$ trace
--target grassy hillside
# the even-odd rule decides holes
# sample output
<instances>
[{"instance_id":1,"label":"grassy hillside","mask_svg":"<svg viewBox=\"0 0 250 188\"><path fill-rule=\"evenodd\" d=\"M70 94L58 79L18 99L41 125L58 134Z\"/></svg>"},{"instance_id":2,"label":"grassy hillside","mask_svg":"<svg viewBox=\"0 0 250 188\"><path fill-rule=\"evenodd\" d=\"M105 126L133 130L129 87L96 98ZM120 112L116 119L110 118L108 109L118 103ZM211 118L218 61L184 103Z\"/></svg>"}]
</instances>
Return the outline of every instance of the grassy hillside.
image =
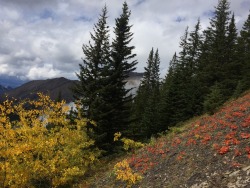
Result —
<instances>
[{"instance_id":1,"label":"grassy hillside","mask_svg":"<svg viewBox=\"0 0 250 188\"><path fill-rule=\"evenodd\" d=\"M88 178L86 182L81 185L81 187L105 187L109 188L114 187L128 187L126 181L117 180L115 172L113 168L116 163L125 159L132 171L131 172L141 176L143 179L131 187L146 187L144 188L155 187L208 187L250 187L250 91L242 97L234 101L229 102L222 107L217 113L211 116L206 115L189 121L178 127L174 128L168 133L157 139L152 140L151 143L139 150L124 157L115 160L109 161L104 160L100 162L100 168Z\"/></svg>"}]
</instances>

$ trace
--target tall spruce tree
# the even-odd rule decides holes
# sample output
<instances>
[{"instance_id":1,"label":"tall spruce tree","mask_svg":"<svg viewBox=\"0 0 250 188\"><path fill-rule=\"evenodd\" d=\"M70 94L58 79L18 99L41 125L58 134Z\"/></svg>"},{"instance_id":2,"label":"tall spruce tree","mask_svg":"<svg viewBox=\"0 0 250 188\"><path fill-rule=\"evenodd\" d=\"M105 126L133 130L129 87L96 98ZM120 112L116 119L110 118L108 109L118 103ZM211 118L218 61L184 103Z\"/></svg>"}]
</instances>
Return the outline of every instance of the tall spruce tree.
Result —
<instances>
[{"instance_id":1,"label":"tall spruce tree","mask_svg":"<svg viewBox=\"0 0 250 188\"><path fill-rule=\"evenodd\" d=\"M228 63L232 63L235 62L236 58L236 54L237 38L237 33L238 35L235 23L235 17L233 12L228 28L227 43L227 54L228 52L227 57L227 59Z\"/></svg>"},{"instance_id":2,"label":"tall spruce tree","mask_svg":"<svg viewBox=\"0 0 250 188\"><path fill-rule=\"evenodd\" d=\"M112 130L112 134L119 131L126 135L125 130L128 130L128 125L130 124L131 108L132 97L129 93L131 89L124 88L127 82L126 80L129 76L131 72L135 70L136 68L137 61L134 59L136 55L133 51L135 47L130 44L133 38L133 34L131 30L132 25L129 24L129 18L131 13L126 2L124 1L121 15L115 20L115 25L114 30L115 38L113 39L112 46L111 59L113 72L111 75L111 82L114 87L110 95L112 96L111 103L113 103L113 108L114 110L112 123L111 121L110 124L113 124L114 129Z\"/></svg>"},{"instance_id":3,"label":"tall spruce tree","mask_svg":"<svg viewBox=\"0 0 250 188\"><path fill-rule=\"evenodd\" d=\"M201 45L201 53L198 59L197 70L197 78L200 84L199 86L199 90L201 99L201 103L202 105L204 101L204 97L210 92L209 88L214 84L208 83L209 81L210 83L213 76L213 72L211 75L211 70L209 73L209 70L213 69L213 63L211 63L211 59L212 53L211 49L212 47L212 33L210 29L207 29L203 31L203 41Z\"/></svg>"},{"instance_id":4,"label":"tall spruce tree","mask_svg":"<svg viewBox=\"0 0 250 188\"><path fill-rule=\"evenodd\" d=\"M169 88L171 84L173 79L173 75L175 74L178 62L178 58L176 52L175 52L173 56L171 62L170 60L168 71L162 83L162 85L161 89L164 90L168 90L168 88Z\"/></svg>"},{"instance_id":5,"label":"tall spruce tree","mask_svg":"<svg viewBox=\"0 0 250 188\"><path fill-rule=\"evenodd\" d=\"M142 115L141 126L143 127L144 135L148 139L153 135L159 132L163 131L160 123L159 122L159 106L160 86L159 73L160 59L158 50L158 48L154 54L153 49L153 47L150 53L148 61L151 61L151 67L148 67L149 73L149 85L147 93L147 101L145 104L145 109Z\"/></svg>"},{"instance_id":6,"label":"tall spruce tree","mask_svg":"<svg viewBox=\"0 0 250 188\"><path fill-rule=\"evenodd\" d=\"M208 87L205 92L205 96L209 92L209 88L218 82L218 87L222 87L222 83L227 75L225 75L225 70L228 65L227 58L228 40L227 40L229 17L230 13L229 8L229 2L226 0L220 0L218 4L215 8L214 17L210 21L210 27L205 32L205 36L207 37L205 41L205 45L209 45L206 52L206 62L203 63L203 73L202 73L205 78L203 79L204 83L202 83ZM226 93L222 91L223 95Z\"/></svg>"},{"instance_id":7,"label":"tall spruce tree","mask_svg":"<svg viewBox=\"0 0 250 188\"><path fill-rule=\"evenodd\" d=\"M189 31L189 27L186 27L184 34L181 38L180 45L181 51L179 53L179 58L178 69L176 70L182 71L188 66L187 63L188 63L187 59L188 47L188 39Z\"/></svg>"},{"instance_id":8,"label":"tall spruce tree","mask_svg":"<svg viewBox=\"0 0 250 188\"><path fill-rule=\"evenodd\" d=\"M181 50L179 54L177 62L173 76L172 82L168 91L168 97L170 100L168 106L169 110L174 113L168 113L169 115L169 120L171 124L171 125L175 125L177 122L185 120L190 117L190 112L188 112L188 107L187 107L189 103L188 94L186 93L189 89L190 77L189 72L188 51L188 35L189 37L188 26L185 31L183 36L181 37L180 46Z\"/></svg>"},{"instance_id":9,"label":"tall spruce tree","mask_svg":"<svg viewBox=\"0 0 250 188\"><path fill-rule=\"evenodd\" d=\"M236 88L237 84L240 79L241 71L241 62L240 64L238 60L237 62L237 30L236 28L234 14L232 14L232 16L230 20L228 28L227 41L227 49L225 49L227 54L225 60L227 63L224 70L225 77L222 83L224 91L224 97L225 95L228 99L230 97Z\"/></svg>"},{"instance_id":10,"label":"tall spruce tree","mask_svg":"<svg viewBox=\"0 0 250 188\"><path fill-rule=\"evenodd\" d=\"M171 100L170 91L172 90L173 86L174 75L175 75L178 62L178 58L176 52L175 52L173 56L171 62L170 60L168 71L164 79L161 84L160 91L159 113L159 121L162 127L164 127L166 131L171 124L171 117L174 112L173 106L173 101Z\"/></svg>"},{"instance_id":11,"label":"tall spruce tree","mask_svg":"<svg viewBox=\"0 0 250 188\"><path fill-rule=\"evenodd\" d=\"M226 101L229 97L230 80L229 75L230 66L228 52L230 48L229 43L229 33L233 34L229 32L230 15L229 4L228 0L219 0L218 4L215 8L214 15L212 19L210 19L210 26L203 33L204 37L204 41L202 45L202 52L199 59L199 66L198 76L200 83L201 92L204 101L206 97L210 92L211 87L215 85L220 90L223 97L221 98L222 102ZM231 20L231 26L233 26L232 18Z\"/></svg>"},{"instance_id":12,"label":"tall spruce tree","mask_svg":"<svg viewBox=\"0 0 250 188\"><path fill-rule=\"evenodd\" d=\"M160 91L159 68L160 64L160 60L158 48L154 54L154 49L152 48L149 54L147 62L147 67L144 68L145 70L143 78L141 83L138 89L134 104L134 111L136 118L135 126L137 130L137 135L142 139L146 139L150 138L152 134L155 134L161 131L161 127L159 123L158 114L158 108Z\"/></svg>"},{"instance_id":13,"label":"tall spruce tree","mask_svg":"<svg viewBox=\"0 0 250 188\"><path fill-rule=\"evenodd\" d=\"M201 50L203 39L203 37L200 31L201 30L200 19L198 19L197 23L194 28L194 30L190 32L190 34L188 38L187 51L187 67L185 68L186 76L186 81L185 79L186 87L186 97L189 102L187 103L186 110L187 117L192 117L190 116L201 114L202 110L202 106L203 100L202 96L201 91L202 90L198 75L199 65L200 64L199 59L201 54Z\"/></svg>"},{"instance_id":14,"label":"tall spruce tree","mask_svg":"<svg viewBox=\"0 0 250 188\"><path fill-rule=\"evenodd\" d=\"M145 129L148 129L144 126L142 125L142 121L146 107L147 106L150 93L151 87L150 85L153 61L154 56L154 52L153 47L150 52L146 64L147 62L147 66L143 68L145 69L142 80L137 91L137 93L134 99L133 110L134 117L135 121L133 125L133 130L134 128L133 134L134 139L136 137L142 140L145 138Z\"/></svg>"},{"instance_id":15,"label":"tall spruce tree","mask_svg":"<svg viewBox=\"0 0 250 188\"><path fill-rule=\"evenodd\" d=\"M153 63L150 77L150 81L151 83L152 89L156 95L159 95L160 78L160 61L159 50L157 49L154 55L153 59Z\"/></svg>"},{"instance_id":16,"label":"tall spruce tree","mask_svg":"<svg viewBox=\"0 0 250 188\"><path fill-rule=\"evenodd\" d=\"M110 91L113 87L109 80L111 80L109 75L113 72L111 65L110 53L109 34L109 27L106 22L107 18L107 10L106 5L102 10L102 12L98 20L97 24L94 25L94 32L90 33L92 41L90 41L88 45L83 45L82 49L85 56L83 60L83 64L80 64L80 71L77 75L80 82L76 84L75 88L73 90L74 95L75 99L79 102L79 106L81 107L80 111L83 117L85 117L96 122L97 126L89 123L88 128L90 136L95 139L95 142L98 147L105 150L109 150L112 146L113 134L112 139L110 134L113 127L110 126L110 121L112 121L113 108L110 102Z\"/></svg>"},{"instance_id":17,"label":"tall spruce tree","mask_svg":"<svg viewBox=\"0 0 250 188\"><path fill-rule=\"evenodd\" d=\"M192 75L196 75L197 73L198 65L199 61L198 61L201 54L201 48L203 40L203 37L201 33L200 32L201 30L200 19L198 19L197 23L195 26L195 27L194 31L191 31L190 34L189 38L187 40L187 54L188 68L190 72Z\"/></svg>"}]
</instances>

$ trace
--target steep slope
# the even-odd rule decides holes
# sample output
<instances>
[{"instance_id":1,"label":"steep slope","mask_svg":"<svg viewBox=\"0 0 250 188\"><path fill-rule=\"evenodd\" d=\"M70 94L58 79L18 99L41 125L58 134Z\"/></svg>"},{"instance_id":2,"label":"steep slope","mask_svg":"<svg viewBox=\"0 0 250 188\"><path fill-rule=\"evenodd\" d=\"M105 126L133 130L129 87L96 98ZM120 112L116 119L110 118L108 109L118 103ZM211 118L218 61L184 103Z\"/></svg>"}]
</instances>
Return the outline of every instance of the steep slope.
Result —
<instances>
[{"instance_id":1,"label":"steep slope","mask_svg":"<svg viewBox=\"0 0 250 188\"><path fill-rule=\"evenodd\" d=\"M187 122L184 126L172 129L172 132L156 140L153 140L151 143L135 153L127 157L126 160L133 171L140 174L143 179L137 184L131 187L150 188L160 188L164 187L171 188L182 188L180 187L196 188L200 187L205 188L238 187L250 187L250 91L246 95L234 101L228 103L224 106L215 114L211 116L204 115L203 117ZM116 180L114 171L111 168L109 172L97 174L94 183L90 184L89 187L126 187L126 182Z\"/></svg>"}]
</instances>

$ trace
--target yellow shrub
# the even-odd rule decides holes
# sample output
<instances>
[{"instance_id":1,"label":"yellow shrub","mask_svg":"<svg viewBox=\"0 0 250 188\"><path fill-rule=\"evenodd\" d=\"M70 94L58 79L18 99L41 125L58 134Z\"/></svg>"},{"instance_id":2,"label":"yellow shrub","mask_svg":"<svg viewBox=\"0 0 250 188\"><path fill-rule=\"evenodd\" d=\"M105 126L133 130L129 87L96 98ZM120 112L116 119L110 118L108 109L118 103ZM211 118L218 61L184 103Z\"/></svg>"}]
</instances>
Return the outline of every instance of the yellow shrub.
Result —
<instances>
[{"instance_id":1,"label":"yellow shrub","mask_svg":"<svg viewBox=\"0 0 250 188\"><path fill-rule=\"evenodd\" d=\"M137 142L133 140L126 138L122 138L121 140L124 144L123 148L126 150L132 149L132 150L140 148L144 146L144 144L140 142Z\"/></svg>"},{"instance_id":2,"label":"yellow shrub","mask_svg":"<svg viewBox=\"0 0 250 188\"><path fill-rule=\"evenodd\" d=\"M121 134L122 133L118 132L114 134L114 141L118 141L121 136Z\"/></svg>"},{"instance_id":3,"label":"yellow shrub","mask_svg":"<svg viewBox=\"0 0 250 188\"><path fill-rule=\"evenodd\" d=\"M125 137L120 139L121 135L121 133L119 132L117 133L115 133L114 136L114 141L119 141L119 138L123 143L124 144L123 147L127 152L130 149L134 150L140 148L144 146L144 144L140 142L137 142L133 140L126 138Z\"/></svg>"},{"instance_id":4,"label":"yellow shrub","mask_svg":"<svg viewBox=\"0 0 250 188\"><path fill-rule=\"evenodd\" d=\"M36 101L27 100L14 104L14 102L7 100L0 105L0 187L33 187L34 182L44 181L45 180L50 183L52 187L57 187L68 183L85 174L88 169L96 160L100 152L89 148L93 147L94 141L89 138L86 133L86 126L87 120L79 118L75 121L73 126L67 118L67 109L64 102L54 102L47 96L39 94L40 98Z\"/></svg>"},{"instance_id":5,"label":"yellow shrub","mask_svg":"<svg viewBox=\"0 0 250 188\"><path fill-rule=\"evenodd\" d=\"M130 167L128 162L126 161L128 160L124 160L118 163L114 166L114 171L116 175L116 179L118 180L125 181L127 183L127 187L131 187L132 185L137 183L138 182L142 179L142 176L137 173L133 172L133 171Z\"/></svg>"}]
</instances>

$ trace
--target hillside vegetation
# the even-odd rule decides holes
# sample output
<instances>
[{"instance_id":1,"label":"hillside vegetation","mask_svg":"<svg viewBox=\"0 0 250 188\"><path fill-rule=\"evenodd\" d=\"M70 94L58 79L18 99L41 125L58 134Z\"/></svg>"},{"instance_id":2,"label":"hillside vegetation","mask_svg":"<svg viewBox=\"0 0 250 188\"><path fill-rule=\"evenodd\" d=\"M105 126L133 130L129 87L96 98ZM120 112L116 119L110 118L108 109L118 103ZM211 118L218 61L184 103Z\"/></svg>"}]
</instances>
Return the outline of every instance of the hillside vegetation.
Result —
<instances>
[{"instance_id":1,"label":"hillside vegetation","mask_svg":"<svg viewBox=\"0 0 250 188\"><path fill-rule=\"evenodd\" d=\"M83 186L84 187L139 187L217 187L250 187L250 91L242 97L236 100L229 102L221 108L218 112L211 116L205 115L189 121L178 127L173 128L171 131L157 139L152 139L150 143L141 149L119 160L124 164L128 163L129 167L125 165L120 165L120 172L114 170L114 161L109 164L105 161L106 172L98 171L89 179L89 183ZM140 177L141 180L137 182L135 177Z\"/></svg>"},{"instance_id":2,"label":"hillside vegetation","mask_svg":"<svg viewBox=\"0 0 250 188\"><path fill-rule=\"evenodd\" d=\"M160 133L195 116L199 116L205 113L213 114L223 103L232 97L236 97L250 88L250 52L250 45L249 41L250 33L250 14L246 19L241 29L236 27L235 15L230 9L230 0L219 0L213 11L207 28L202 28L203 20L198 19L196 25L186 28L179 42L179 52L173 54L173 58L170 60L167 72L164 78L160 78L161 70L161 64L166 62L161 62L161 53L166 54L165 49L161 49L151 46L137 92L134 96L130 96L131 90L126 87L130 73L135 71L138 62L134 50L132 23L130 23L131 10L125 1L122 5L122 9L119 16L115 20L115 26L111 30L107 19L109 15L107 6L104 6L91 33L89 42L83 45L83 62L79 65L78 82L72 89L73 95L80 108L78 109L83 117L95 121L97 126L87 125L88 129L94 130L89 135L95 142L95 146L104 151L103 156L111 155L119 153L120 145L114 142L114 134L120 132L123 136L137 141L146 142Z\"/></svg>"},{"instance_id":3,"label":"hillside vegetation","mask_svg":"<svg viewBox=\"0 0 250 188\"><path fill-rule=\"evenodd\" d=\"M62 78L46 81L51 88L51 93L55 98L39 94L39 99L27 97L23 92L31 88L33 94L41 90L46 93L44 81L39 81L42 87L37 88L33 82L25 84L27 89L17 88L19 99L23 93L22 101L10 99L0 103L0 187L8 188L23 187L37 187L41 188L56 187L112 187L116 188L125 187L178 187L250 187L250 148L249 144L250 134L250 74L250 13L244 23L242 29L238 32L236 28L234 13L230 12L230 4L228 0L219 0L210 20L210 26L206 28L201 28L202 22L198 19L193 30L189 31L188 26L180 40L180 52L174 54L164 79L160 78L160 68L161 60L158 48L151 47L144 72L137 91L135 95L130 95L135 90L127 87L131 73L136 70L137 60L134 52L135 46L129 43L133 40L132 25L130 19L131 12L126 2L122 3L121 15L115 19L114 35L110 35L111 31L107 21L108 15L108 8L104 6L90 36L90 41L82 46L84 57L77 74L77 81L68 93L73 97L76 108L67 108L63 99L66 86L73 82ZM61 80L66 84L60 86ZM131 152L125 156L123 152ZM240 96L238 100L232 100Z\"/></svg>"},{"instance_id":4,"label":"hillside vegetation","mask_svg":"<svg viewBox=\"0 0 250 188\"><path fill-rule=\"evenodd\" d=\"M47 96L40 94L38 101L26 100L21 101L11 100L7 100L0 104L0 188L14 188L18 187L23 188L33 188L37 187L41 188L56 187L70 187L76 181L85 174L97 159L100 154L99 150L94 147L94 141L87 136L86 126L89 121L78 116L72 122L67 118L69 108L65 106L65 102L54 102Z\"/></svg>"}]
</instances>

